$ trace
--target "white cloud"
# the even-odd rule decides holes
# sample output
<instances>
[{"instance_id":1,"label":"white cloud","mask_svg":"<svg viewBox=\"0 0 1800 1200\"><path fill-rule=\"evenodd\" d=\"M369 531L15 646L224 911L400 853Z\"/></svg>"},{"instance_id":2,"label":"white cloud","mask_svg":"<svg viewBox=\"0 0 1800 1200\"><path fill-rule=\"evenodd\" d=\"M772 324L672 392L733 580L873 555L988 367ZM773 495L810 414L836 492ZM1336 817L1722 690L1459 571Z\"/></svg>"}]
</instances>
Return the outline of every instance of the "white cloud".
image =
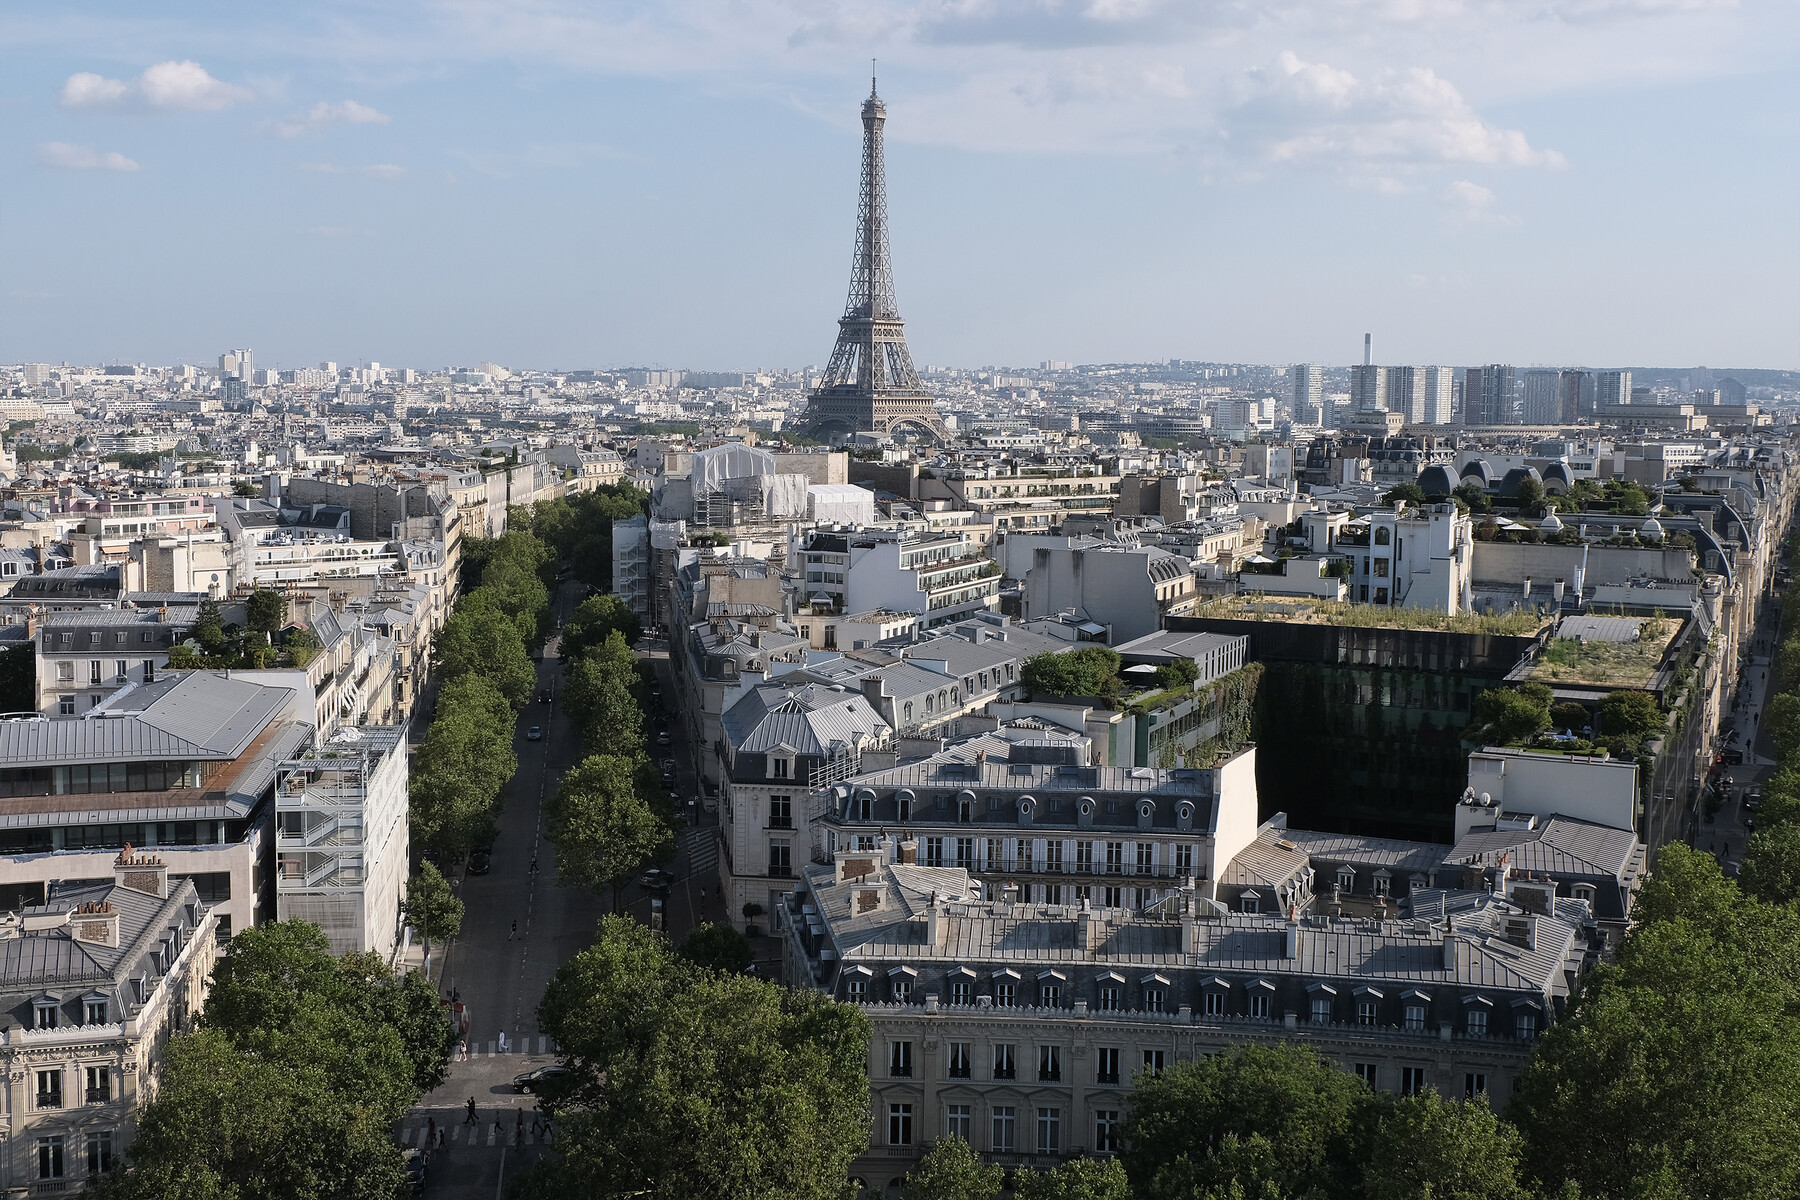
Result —
<instances>
[{"instance_id":1,"label":"white cloud","mask_svg":"<svg viewBox=\"0 0 1800 1200\"><path fill-rule=\"evenodd\" d=\"M121 172L134 172L140 169L139 163L116 152L100 152L89 147L60 142L48 142L39 147L39 161L47 166L72 170L97 170Z\"/></svg>"},{"instance_id":2,"label":"white cloud","mask_svg":"<svg viewBox=\"0 0 1800 1200\"><path fill-rule=\"evenodd\" d=\"M1491 224L1508 225L1516 223L1516 219L1500 213L1495 209L1496 196L1489 188L1460 178L1447 185L1439 198L1453 220L1473 224Z\"/></svg>"},{"instance_id":3,"label":"white cloud","mask_svg":"<svg viewBox=\"0 0 1800 1200\"><path fill-rule=\"evenodd\" d=\"M215 79L197 62L173 60L152 65L134 80L117 80L86 72L70 75L62 89L60 101L65 108L88 110L217 111L255 99L254 91Z\"/></svg>"},{"instance_id":4,"label":"white cloud","mask_svg":"<svg viewBox=\"0 0 1800 1200\"><path fill-rule=\"evenodd\" d=\"M356 175L385 180L394 180L404 177L407 172L405 167L395 164L382 163L357 166L349 166L327 162L302 164L302 169L314 173L332 175Z\"/></svg>"},{"instance_id":5,"label":"white cloud","mask_svg":"<svg viewBox=\"0 0 1800 1200\"><path fill-rule=\"evenodd\" d=\"M286 119L273 123L271 129L278 137L295 138L336 124L386 124L391 119L388 115L354 100L347 99L337 104L321 101Z\"/></svg>"},{"instance_id":6,"label":"white cloud","mask_svg":"<svg viewBox=\"0 0 1800 1200\"><path fill-rule=\"evenodd\" d=\"M1559 152L1533 147L1523 132L1496 127L1482 120L1454 85L1427 67L1385 68L1364 79L1330 64L1307 62L1285 49L1271 66L1248 71L1241 100L1227 117L1227 124L1252 143L1258 156L1271 163L1303 163L1319 161L1377 161L1559 167L1565 163Z\"/></svg>"}]
</instances>

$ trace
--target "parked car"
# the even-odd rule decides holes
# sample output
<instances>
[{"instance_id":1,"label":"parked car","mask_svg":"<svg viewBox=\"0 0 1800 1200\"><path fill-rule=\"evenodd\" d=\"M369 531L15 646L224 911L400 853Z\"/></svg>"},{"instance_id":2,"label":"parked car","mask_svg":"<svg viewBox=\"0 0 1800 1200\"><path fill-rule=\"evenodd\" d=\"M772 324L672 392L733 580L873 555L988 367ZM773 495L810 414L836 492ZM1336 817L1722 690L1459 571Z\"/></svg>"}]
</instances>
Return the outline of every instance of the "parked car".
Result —
<instances>
[{"instance_id":1,"label":"parked car","mask_svg":"<svg viewBox=\"0 0 1800 1200\"><path fill-rule=\"evenodd\" d=\"M488 850L478 850L471 852L468 860L467 873L471 875L486 875L491 868L491 856Z\"/></svg>"},{"instance_id":2,"label":"parked car","mask_svg":"<svg viewBox=\"0 0 1800 1200\"><path fill-rule=\"evenodd\" d=\"M677 878L673 873L660 868L651 868L640 876L638 882L647 892L665 894L671 889Z\"/></svg>"},{"instance_id":3,"label":"parked car","mask_svg":"<svg viewBox=\"0 0 1800 1200\"><path fill-rule=\"evenodd\" d=\"M573 1073L563 1064L551 1064L516 1075L512 1081L512 1088L516 1093L531 1094L540 1092L547 1087L552 1087L570 1078Z\"/></svg>"},{"instance_id":4,"label":"parked car","mask_svg":"<svg viewBox=\"0 0 1800 1200\"><path fill-rule=\"evenodd\" d=\"M407 1147L402 1149L407 1188L414 1197L423 1194L426 1172L426 1156L418 1147Z\"/></svg>"},{"instance_id":5,"label":"parked car","mask_svg":"<svg viewBox=\"0 0 1800 1200\"><path fill-rule=\"evenodd\" d=\"M1728 765L1741 765L1744 760L1744 754L1742 750L1738 749L1729 749L1723 752L1723 761Z\"/></svg>"},{"instance_id":6,"label":"parked car","mask_svg":"<svg viewBox=\"0 0 1800 1200\"><path fill-rule=\"evenodd\" d=\"M528 728L527 733L527 739L531 741L538 741L543 739L543 732L541 727L535 725Z\"/></svg>"}]
</instances>

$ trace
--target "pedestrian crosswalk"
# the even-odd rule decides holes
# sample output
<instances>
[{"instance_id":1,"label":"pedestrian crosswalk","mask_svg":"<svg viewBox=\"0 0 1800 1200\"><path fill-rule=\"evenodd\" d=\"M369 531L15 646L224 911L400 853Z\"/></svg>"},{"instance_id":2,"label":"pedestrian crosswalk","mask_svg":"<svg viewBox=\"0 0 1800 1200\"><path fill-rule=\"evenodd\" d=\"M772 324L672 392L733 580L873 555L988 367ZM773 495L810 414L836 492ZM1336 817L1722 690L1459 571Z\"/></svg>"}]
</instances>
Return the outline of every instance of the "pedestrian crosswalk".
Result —
<instances>
[{"instance_id":1,"label":"pedestrian crosswalk","mask_svg":"<svg viewBox=\"0 0 1800 1200\"><path fill-rule=\"evenodd\" d=\"M553 1053L554 1049L547 1036L548 1035L527 1035L517 1038L507 1037L505 1045L501 1047L498 1039L485 1042L472 1042L468 1044L466 1054L460 1057L472 1058L505 1055L543 1055Z\"/></svg>"},{"instance_id":2,"label":"pedestrian crosswalk","mask_svg":"<svg viewBox=\"0 0 1800 1200\"><path fill-rule=\"evenodd\" d=\"M466 1148L549 1145L554 1141L554 1130L546 1123L528 1122L521 1126L513 1118L498 1123L484 1118L475 1123L441 1123L434 1131L440 1136L437 1145L431 1144L434 1132L429 1124L408 1122L400 1131L399 1139L402 1146L425 1150L458 1147Z\"/></svg>"},{"instance_id":3,"label":"pedestrian crosswalk","mask_svg":"<svg viewBox=\"0 0 1800 1200\"><path fill-rule=\"evenodd\" d=\"M684 830L682 834L682 849L685 854L688 874L697 886L709 887L716 876L719 860L718 831L716 827L703 826Z\"/></svg>"}]
</instances>

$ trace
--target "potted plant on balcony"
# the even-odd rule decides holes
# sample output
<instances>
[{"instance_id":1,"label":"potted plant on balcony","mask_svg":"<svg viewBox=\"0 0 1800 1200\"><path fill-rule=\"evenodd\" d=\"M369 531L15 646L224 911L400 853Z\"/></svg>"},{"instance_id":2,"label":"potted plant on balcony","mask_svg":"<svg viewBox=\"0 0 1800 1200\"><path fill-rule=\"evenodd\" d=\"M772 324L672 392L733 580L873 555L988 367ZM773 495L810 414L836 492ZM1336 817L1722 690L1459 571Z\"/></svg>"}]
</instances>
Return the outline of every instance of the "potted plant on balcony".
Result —
<instances>
[{"instance_id":1,"label":"potted plant on balcony","mask_svg":"<svg viewBox=\"0 0 1800 1200\"><path fill-rule=\"evenodd\" d=\"M754 922L756 918L764 914L766 910L762 905L754 902L748 902L743 907L742 911L746 921L745 935L752 938L760 936L760 928Z\"/></svg>"}]
</instances>

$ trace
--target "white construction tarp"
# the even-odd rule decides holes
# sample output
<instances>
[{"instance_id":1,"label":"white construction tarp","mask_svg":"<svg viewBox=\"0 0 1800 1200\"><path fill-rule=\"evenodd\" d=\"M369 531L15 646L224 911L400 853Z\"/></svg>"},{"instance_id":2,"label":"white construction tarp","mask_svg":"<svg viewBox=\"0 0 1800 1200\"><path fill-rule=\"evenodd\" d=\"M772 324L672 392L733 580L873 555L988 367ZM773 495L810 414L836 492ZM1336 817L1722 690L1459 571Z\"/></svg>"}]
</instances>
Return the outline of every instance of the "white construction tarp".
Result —
<instances>
[{"instance_id":1,"label":"white construction tarp","mask_svg":"<svg viewBox=\"0 0 1800 1200\"><path fill-rule=\"evenodd\" d=\"M866 526L875 522L874 493L868 489L854 484L810 485L806 490L811 519L816 523Z\"/></svg>"},{"instance_id":2,"label":"white construction tarp","mask_svg":"<svg viewBox=\"0 0 1800 1200\"><path fill-rule=\"evenodd\" d=\"M692 456L689 477L697 500L720 490L727 480L775 474L774 455L768 451L738 442L730 442L696 452Z\"/></svg>"}]
</instances>

